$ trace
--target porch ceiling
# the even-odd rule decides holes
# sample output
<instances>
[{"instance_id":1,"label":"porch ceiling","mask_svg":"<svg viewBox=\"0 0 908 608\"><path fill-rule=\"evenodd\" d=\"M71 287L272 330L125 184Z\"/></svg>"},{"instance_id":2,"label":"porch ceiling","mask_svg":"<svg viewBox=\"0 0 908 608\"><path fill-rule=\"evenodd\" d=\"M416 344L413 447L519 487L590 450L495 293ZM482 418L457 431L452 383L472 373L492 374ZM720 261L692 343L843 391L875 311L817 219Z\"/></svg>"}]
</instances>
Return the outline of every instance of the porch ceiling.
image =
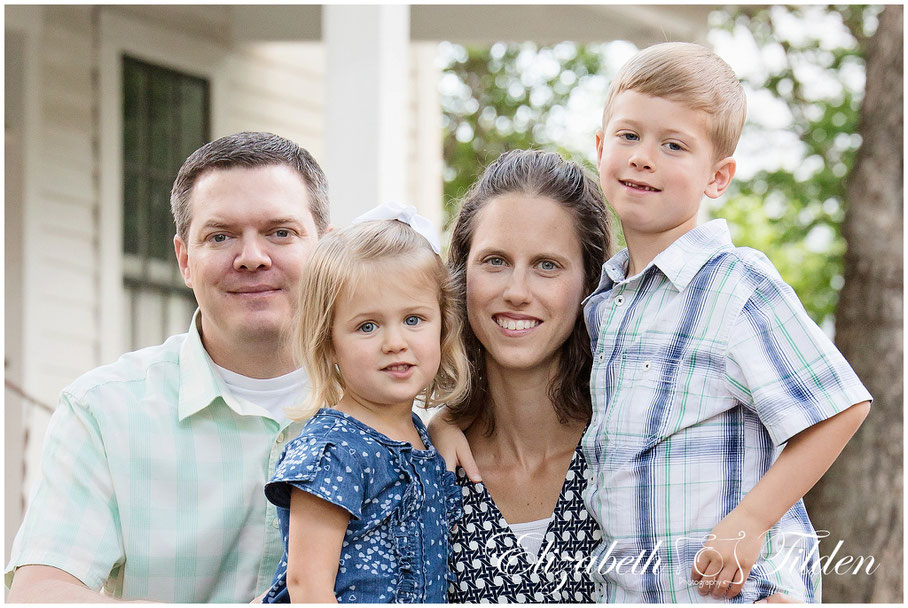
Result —
<instances>
[{"instance_id":1,"label":"porch ceiling","mask_svg":"<svg viewBox=\"0 0 908 608\"><path fill-rule=\"evenodd\" d=\"M510 5L412 5L410 15L411 39L417 41L448 40L463 43L489 43L502 40L520 41L531 40L544 44L567 40L590 42L626 39L640 46L668 40L703 41L707 30L708 13L718 7L706 5ZM234 5L226 7L210 7L214 10L227 8L232 14L232 34L235 41L321 40L321 5L278 5L264 6Z\"/></svg>"}]
</instances>

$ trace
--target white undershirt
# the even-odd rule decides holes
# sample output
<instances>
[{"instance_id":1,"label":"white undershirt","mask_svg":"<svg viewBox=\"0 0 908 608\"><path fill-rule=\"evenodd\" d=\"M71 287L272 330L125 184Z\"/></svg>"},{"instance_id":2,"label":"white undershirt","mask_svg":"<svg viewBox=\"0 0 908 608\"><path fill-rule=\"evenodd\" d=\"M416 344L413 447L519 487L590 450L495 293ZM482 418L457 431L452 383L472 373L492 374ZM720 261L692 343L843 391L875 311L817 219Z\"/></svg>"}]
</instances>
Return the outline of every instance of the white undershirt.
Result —
<instances>
[{"instance_id":1,"label":"white undershirt","mask_svg":"<svg viewBox=\"0 0 908 608\"><path fill-rule=\"evenodd\" d=\"M273 378L262 379L246 377L212 363L222 378L232 394L265 409L278 421L282 423L286 420L284 407L299 406L304 400L309 388L308 380L305 370L301 368L287 374Z\"/></svg>"},{"instance_id":2,"label":"white undershirt","mask_svg":"<svg viewBox=\"0 0 908 608\"><path fill-rule=\"evenodd\" d=\"M550 522L554 519L554 514L550 517L530 522L509 524L512 533L517 537L518 543L526 552L537 557L543 542L545 534Z\"/></svg>"}]
</instances>

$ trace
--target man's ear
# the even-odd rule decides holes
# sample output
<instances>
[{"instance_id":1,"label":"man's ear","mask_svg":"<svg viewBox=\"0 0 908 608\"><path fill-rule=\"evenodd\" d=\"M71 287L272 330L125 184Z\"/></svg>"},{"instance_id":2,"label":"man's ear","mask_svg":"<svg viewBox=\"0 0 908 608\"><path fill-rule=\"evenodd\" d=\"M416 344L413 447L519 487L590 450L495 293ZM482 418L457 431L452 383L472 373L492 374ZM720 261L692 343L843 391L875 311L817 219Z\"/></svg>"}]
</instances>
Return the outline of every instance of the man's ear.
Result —
<instances>
[{"instance_id":1,"label":"man's ear","mask_svg":"<svg viewBox=\"0 0 908 608\"><path fill-rule=\"evenodd\" d=\"M736 170L736 161L731 157L726 157L715 164L712 171L712 177L703 194L714 199L719 197L726 191L732 180Z\"/></svg>"},{"instance_id":2,"label":"man's ear","mask_svg":"<svg viewBox=\"0 0 908 608\"><path fill-rule=\"evenodd\" d=\"M173 240L175 253L179 268L181 274L187 287L193 288L190 270L188 262L188 247L179 235L175 235Z\"/></svg>"}]
</instances>

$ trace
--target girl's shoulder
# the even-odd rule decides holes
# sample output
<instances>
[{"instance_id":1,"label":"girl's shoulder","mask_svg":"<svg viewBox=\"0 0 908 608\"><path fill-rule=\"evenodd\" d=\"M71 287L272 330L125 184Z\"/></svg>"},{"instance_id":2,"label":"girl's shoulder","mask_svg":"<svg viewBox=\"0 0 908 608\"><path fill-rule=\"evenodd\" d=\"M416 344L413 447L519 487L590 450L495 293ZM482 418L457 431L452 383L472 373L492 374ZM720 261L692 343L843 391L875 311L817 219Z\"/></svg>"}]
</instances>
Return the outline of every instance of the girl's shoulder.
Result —
<instances>
[{"instance_id":1,"label":"girl's shoulder","mask_svg":"<svg viewBox=\"0 0 908 608\"><path fill-rule=\"evenodd\" d=\"M320 442L327 442L332 443L336 442L353 443L372 443L371 430L346 414L330 408L322 408L307 422L296 439L288 444L288 448L294 444L310 444Z\"/></svg>"}]
</instances>

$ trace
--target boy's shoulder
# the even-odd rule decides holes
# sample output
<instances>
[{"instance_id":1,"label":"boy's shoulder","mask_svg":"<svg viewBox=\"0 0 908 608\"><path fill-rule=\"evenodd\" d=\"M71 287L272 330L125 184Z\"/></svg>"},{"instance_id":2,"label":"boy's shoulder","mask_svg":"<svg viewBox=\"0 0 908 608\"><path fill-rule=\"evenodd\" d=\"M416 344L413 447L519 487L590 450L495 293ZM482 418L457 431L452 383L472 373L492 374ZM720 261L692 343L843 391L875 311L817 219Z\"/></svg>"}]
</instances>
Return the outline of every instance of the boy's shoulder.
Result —
<instances>
[{"instance_id":1,"label":"boy's shoulder","mask_svg":"<svg viewBox=\"0 0 908 608\"><path fill-rule=\"evenodd\" d=\"M698 279L713 283L722 291L733 291L742 296L748 297L756 291L770 286L773 290L783 287L790 289L772 262L762 251L748 247L737 247L732 245L716 251L705 263L698 274Z\"/></svg>"}]
</instances>

